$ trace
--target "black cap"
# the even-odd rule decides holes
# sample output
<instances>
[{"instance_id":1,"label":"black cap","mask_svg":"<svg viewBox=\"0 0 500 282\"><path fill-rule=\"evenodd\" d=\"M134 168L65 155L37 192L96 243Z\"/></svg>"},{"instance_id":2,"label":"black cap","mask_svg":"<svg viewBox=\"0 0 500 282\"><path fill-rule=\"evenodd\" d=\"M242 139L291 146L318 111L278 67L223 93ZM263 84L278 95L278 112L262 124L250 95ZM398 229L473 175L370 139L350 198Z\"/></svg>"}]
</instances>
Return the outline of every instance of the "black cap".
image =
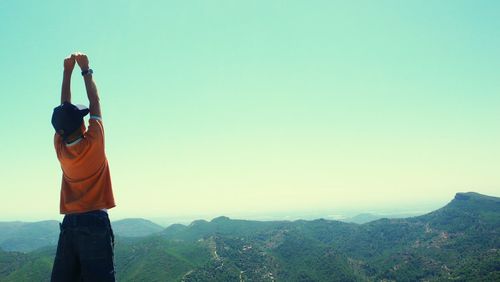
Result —
<instances>
[{"instance_id":1,"label":"black cap","mask_svg":"<svg viewBox=\"0 0 500 282\"><path fill-rule=\"evenodd\" d=\"M81 105L74 105L66 101L62 105L55 107L53 112L51 121L55 131L65 139L74 132L81 127L83 121L83 117L89 113L89 109L85 106Z\"/></svg>"}]
</instances>

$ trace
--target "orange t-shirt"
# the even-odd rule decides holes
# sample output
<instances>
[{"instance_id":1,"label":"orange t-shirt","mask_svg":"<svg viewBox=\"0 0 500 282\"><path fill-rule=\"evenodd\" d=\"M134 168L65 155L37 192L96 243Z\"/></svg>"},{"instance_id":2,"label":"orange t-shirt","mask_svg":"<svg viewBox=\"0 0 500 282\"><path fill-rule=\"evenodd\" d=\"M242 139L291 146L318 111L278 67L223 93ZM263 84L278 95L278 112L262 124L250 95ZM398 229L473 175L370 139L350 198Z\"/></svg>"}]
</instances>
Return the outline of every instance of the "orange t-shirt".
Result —
<instances>
[{"instance_id":1,"label":"orange t-shirt","mask_svg":"<svg viewBox=\"0 0 500 282\"><path fill-rule=\"evenodd\" d=\"M88 128L82 139L71 144L66 144L60 135L55 134L54 141L55 150L63 172L62 182L60 196L60 213L64 214L77 213L101 209L108 209L114 207L115 205L108 162L105 154L104 137L104 129L101 121L99 117L91 116Z\"/></svg>"}]
</instances>

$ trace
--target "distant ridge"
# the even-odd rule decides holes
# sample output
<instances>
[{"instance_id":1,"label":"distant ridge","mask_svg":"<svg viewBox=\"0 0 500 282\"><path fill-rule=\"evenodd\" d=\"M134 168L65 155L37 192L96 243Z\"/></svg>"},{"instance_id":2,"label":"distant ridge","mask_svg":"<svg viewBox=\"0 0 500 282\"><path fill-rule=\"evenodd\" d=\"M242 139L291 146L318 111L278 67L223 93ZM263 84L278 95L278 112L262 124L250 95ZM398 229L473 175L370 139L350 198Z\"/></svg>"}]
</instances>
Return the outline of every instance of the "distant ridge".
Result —
<instances>
[{"instance_id":1,"label":"distant ridge","mask_svg":"<svg viewBox=\"0 0 500 282\"><path fill-rule=\"evenodd\" d=\"M474 192L460 192L455 194L454 200L471 201L492 201L498 203L500 203L500 199L499 197L489 196Z\"/></svg>"},{"instance_id":2,"label":"distant ridge","mask_svg":"<svg viewBox=\"0 0 500 282\"><path fill-rule=\"evenodd\" d=\"M453 213L463 215L471 214L472 213L482 215L493 212L500 212L500 197L489 196L481 194L474 192L467 192L465 193L456 193L456 194L453 200L443 207L428 214L443 213Z\"/></svg>"},{"instance_id":3,"label":"distant ridge","mask_svg":"<svg viewBox=\"0 0 500 282\"><path fill-rule=\"evenodd\" d=\"M45 220L47 221L31 222L0 222L0 248L6 251L17 251L26 252L45 246L57 244L57 241L59 233L59 222L54 220Z\"/></svg>"},{"instance_id":4,"label":"distant ridge","mask_svg":"<svg viewBox=\"0 0 500 282\"><path fill-rule=\"evenodd\" d=\"M129 237L141 237L146 236L160 232L165 228L157 224L145 219L139 218L129 218L124 220L113 221L112 224L113 231L120 236Z\"/></svg>"},{"instance_id":5,"label":"distant ridge","mask_svg":"<svg viewBox=\"0 0 500 282\"><path fill-rule=\"evenodd\" d=\"M226 216L221 216L214 218L210 221L213 222L222 222L230 220L230 218Z\"/></svg>"},{"instance_id":6,"label":"distant ridge","mask_svg":"<svg viewBox=\"0 0 500 282\"><path fill-rule=\"evenodd\" d=\"M383 218L384 218L384 216L372 214L370 213L360 213L362 214L358 214L352 217L346 218L341 219L340 221L353 223L362 224L366 223Z\"/></svg>"},{"instance_id":7,"label":"distant ridge","mask_svg":"<svg viewBox=\"0 0 500 282\"><path fill-rule=\"evenodd\" d=\"M22 222L18 221L8 222L0 222L0 248L5 251L10 251L29 252L42 247L57 245L59 233L59 222L55 220L45 220L47 221L29 222ZM125 237L141 237L150 235L161 232L165 228L148 220L139 218L130 218L111 222L115 235Z\"/></svg>"}]
</instances>

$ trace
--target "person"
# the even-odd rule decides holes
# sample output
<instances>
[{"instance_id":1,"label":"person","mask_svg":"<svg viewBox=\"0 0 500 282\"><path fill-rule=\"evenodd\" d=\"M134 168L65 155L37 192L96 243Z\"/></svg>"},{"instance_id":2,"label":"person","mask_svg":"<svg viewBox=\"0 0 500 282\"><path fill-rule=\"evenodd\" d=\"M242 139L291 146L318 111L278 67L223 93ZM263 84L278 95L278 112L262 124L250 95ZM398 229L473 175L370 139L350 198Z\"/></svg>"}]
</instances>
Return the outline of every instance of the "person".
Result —
<instances>
[{"instance_id":1,"label":"person","mask_svg":"<svg viewBox=\"0 0 500 282\"><path fill-rule=\"evenodd\" d=\"M88 57L82 53L75 53L64 59L64 67L61 97L61 105L54 108L51 122L56 132L54 136L54 146L62 171L62 183L60 193L60 213L65 215L61 224L57 249L50 281L115 281L114 257L114 237L107 211L115 206L109 167L105 152L104 130L98 93L96 85L93 79L93 71L89 66ZM89 107L71 104L70 80L76 62L81 69L89 102ZM84 117L90 112L88 130L85 126Z\"/></svg>"}]
</instances>

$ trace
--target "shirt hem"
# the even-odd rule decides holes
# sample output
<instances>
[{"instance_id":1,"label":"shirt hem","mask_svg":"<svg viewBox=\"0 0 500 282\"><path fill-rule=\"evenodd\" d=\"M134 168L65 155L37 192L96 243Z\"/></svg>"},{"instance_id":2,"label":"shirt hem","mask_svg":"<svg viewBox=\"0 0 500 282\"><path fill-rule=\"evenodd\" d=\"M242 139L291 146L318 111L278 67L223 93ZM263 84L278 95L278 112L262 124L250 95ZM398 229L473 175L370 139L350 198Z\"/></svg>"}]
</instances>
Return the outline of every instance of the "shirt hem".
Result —
<instances>
[{"instance_id":1,"label":"shirt hem","mask_svg":"<svg viewBox=\"0 0 500 282\"><path fill-rule=\"evenodd\" d=\"M65 215L70 214L83 213L91 211L99 210L103 210L104 209L109 210L117 206L114 204L110 205L101 205L89 208L73 210L60 210L60 214Z\"/></svg>"}]
</instances>

